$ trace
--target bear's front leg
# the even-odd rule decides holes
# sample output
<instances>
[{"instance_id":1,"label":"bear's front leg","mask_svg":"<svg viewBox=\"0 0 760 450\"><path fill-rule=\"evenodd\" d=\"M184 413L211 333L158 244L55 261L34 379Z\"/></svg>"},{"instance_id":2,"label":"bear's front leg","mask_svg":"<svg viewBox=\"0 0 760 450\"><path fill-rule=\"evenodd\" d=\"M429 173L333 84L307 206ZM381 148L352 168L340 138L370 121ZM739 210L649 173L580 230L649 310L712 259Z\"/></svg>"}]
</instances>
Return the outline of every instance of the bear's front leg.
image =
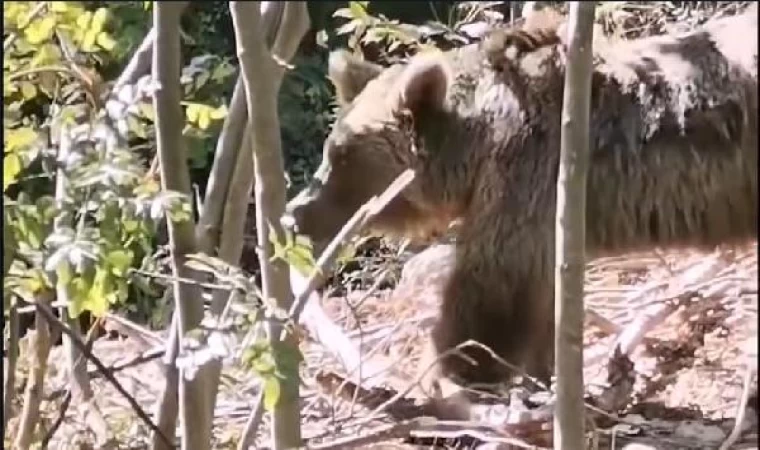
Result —
<instances>
[{"instance_id":1,"label":"bear's front leg","mask_svg":"<svg viewBox=\"0 0 760 450\"><path fill-rule=\"evenodd\" d=\"M511 381L512 376L526 373L547 384L550 379L553 356L553 296L551 239L536 239L536 226L524 226L525 234L514 228L498 237L493 234L501 230L492 228L479 233L463 232L458 241L455 268L444 290L439 317L432 333L432 341L441 360L441 374L463 385L486 385ZM479 345L462 345L473 340ZM500 362L494 355L504 360Z\"/></svg>"}]
</instances>

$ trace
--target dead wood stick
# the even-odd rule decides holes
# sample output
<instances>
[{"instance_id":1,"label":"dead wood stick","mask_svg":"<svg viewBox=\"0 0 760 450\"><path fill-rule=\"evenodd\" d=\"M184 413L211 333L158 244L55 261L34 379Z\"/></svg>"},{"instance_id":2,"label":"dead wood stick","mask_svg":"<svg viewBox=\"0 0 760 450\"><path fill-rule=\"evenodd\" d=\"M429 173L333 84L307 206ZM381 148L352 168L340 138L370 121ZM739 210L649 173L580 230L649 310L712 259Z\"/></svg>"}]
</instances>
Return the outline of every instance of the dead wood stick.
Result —
<instances>
[{"instance_id":1,"label":"dead wood stick","mask_svg":"<svg viewBox=\"0 0 760 450\"><path fill-rule=\"evenodd\" d=\"M72 398L72 393L71 389L67 389L63 400L59 410L59 413L55 421L42 439L41 448L47 448L52 438L57 430L58 430L64 419Z\"/></svg>"},{"instance_id":2,"label":"dead wood stick","mask_svg":"<svg viewBox=\"0 0 760 450\"><path fill-rule=\"evenodd\" d=\"M731 432L719 448L719 450L727 450L734 445L741 435L742 431L742 427L746 414L747 407L752 389L752 380L757 370L756 363L749 361L746 368L743 383L743 390L738 405L734 425Z\"/></svg>"},{"instance_id":3,"label":"dead wood stick","mask_svg":"<svg viewBox=\"0 0 760 450\"><path fill-rule=\"evenodd\" d=\"M613 348L618 348L623 354L630 355L641 341L647 332L669 317L677 305L662 303L642 313L618 337ZM687 270L674 291L679 292L674 298L681 301L696 294L692 286L714 275L720 267L720 259L712 258L696 265Z\"/></svg>"}]
</instances>

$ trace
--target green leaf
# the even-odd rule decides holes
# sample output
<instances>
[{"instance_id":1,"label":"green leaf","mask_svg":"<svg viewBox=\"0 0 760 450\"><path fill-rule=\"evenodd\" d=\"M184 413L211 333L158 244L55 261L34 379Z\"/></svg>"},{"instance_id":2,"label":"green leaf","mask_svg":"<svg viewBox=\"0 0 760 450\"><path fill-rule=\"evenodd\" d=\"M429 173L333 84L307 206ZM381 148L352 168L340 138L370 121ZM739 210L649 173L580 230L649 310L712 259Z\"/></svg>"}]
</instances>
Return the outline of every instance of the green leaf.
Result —
<instances>
[{"instance_id":1,"label":"green leaf","mask_svg":"<svg viewBox=\"0 0 760 450\"><path fill-rule=\"evenodd\" d=\"M21 127L23 128L7 129L5 130L4 143L4 153L15 153L21 150L24 150L35 142L38 136L36 132L31 127Z\"/></svg>"},{"instance_id":2,"label":"green leaf","mask_svg":"<svg viewBox=\"0 0 760 450\"><path fill-rule=\"evenodd\" d=\"M100 8L95 11L92 17L90 25L90 30L96 32L94 33L99 33L103 28L108 18L108 10L105 8Z\"/></svg>"},{"instance_id":3,"label":"green leaf","mask_svg":"<svg viewBox=\"0 0 760 450\"><path fill-rule=\"evenodd\" d=\"M223 63L216 67L213 71L211 77L212 81L217 82L217 83L221 82L230 75L236 71L233 66L227 63Z\"/></svg>"},{"instance_id":4,"label":"green leaf","mask_svg":"<svg viewBox=\"0 0 760 450\"><path fill-rule=\"evenodd\" d=\"M6 191L9 186L13 185L16 181L18 176L22 169L21 158L16 154L8 154L4 156L4 176L3 180L4 192Z\"/></svg>"},{"instance_id":5,"label":"green leaf","mask_svg":"<svg viewBox=\"0 0 760 450\"><path fill-rule=\"evenodd\" d=\"M155 120L155 113L154 108L152 103L146 102L142 102L138 104L138 109L142 117L148 120L153 121Z\"/></svg>"},{"instance_id":6,"label":"green leaf","mask_svg":"<svg viewBox=\"0 0 760 450\"><path fill-rule=\"evenodd\" d=\"M22 95L25 100L29 100L34 98L37 94L37 90L34 84L30 82L26 81L22 81L20 86Z\"/></svg>"},{"instance_id":7,"label":"green leaf","mask_svg":"<svg viewBox=\"0 0 760 450\"><path fill-rule=\"evenodd\" d=\"M68 285L69 302L68 306L69 316L75 318L79 316L84 309L88 295L89 287L90 287L85 278L81 277L75 277Z\"/></svg>"},{"instance_id":8,"label":"green leaf","mask_svg":"<svg viewBox=\"0 0 760 450\"><path fill-rule=\"evenodd\" d=\"M69 2L62 1L60 2L56 1L54 2L50 2L51 11L57 13L65 14L70 8Z\"/></svg>"},{"instance_id":9,"label":"green leaf","mask_svg":"<svg viewBox=\"0 0 760 450\"><path fill-rule=\"evenodd\" d=\"M82 40L81 47L82 51L87 52L94 52L97 50L95 46L96 39L100 31L87 30Z\"/></svg>"},{"instance_id":10,"label":"green leaf","mask_svg":"<svg viewBox=\"0 0 760 450\"><path fill-rule=\"evenodd\" d=\"M48 40L52 37L56 23L56 20L54 16L50 15L43 18L30 24L24 31L25 38L30 44L35 45L40 44Z\"/></svg>"},{"instance_id":11,"label":"green leaf","mask_svg":"<svg viewBox=\"0 0 760 450\"><path fill-rule=\"evenodd\" d=\"M352 10L348 8L339 8L333 13L333 17L340 18L350 19L354 18Z\"/></svg>"},{"instance_id":12,"label":"green leaf","mask_svg":"<svg viewBox=\"0 0 760 450\"><path fill-rule=\"evenodd\" d=\"M74 274L70 263L66 260L62 260L56 267L56 274L57 282L59 286L66 286L72 281Z\"/></svg>"},{"instance_id":13,"label":"green leaf","mask_svg":"<svg viewBox=\"0 0 760 450\"><path fill-rule=\"evenodd\" d=\"M199 110L198 119L198 125L201 130L205 130L209 127L211 120L210 115L211 109L207 107L204 107Z\"/></svg>"},{"instance_id":14,"label":"green leaf","mask_svg":"<svg viewBox=\"0 0 760 450\"><path fill-rule=\"evenodd\" d=\"M38 49L35 53L30 63L30 68L35 68L59 63L62 57L61 50L55 45L51 43L47 43L38 48Z\"/></svg>"},{"instance_id":15,"label":"green leaf","mask_svg":"<svg viewBox=\"0 0 760 450\"><path fill-rule=\"evenodd\" d=\"M194 123L198 122L198 118L200 111L200 105L199 105L195 103L190 103L187 107L186 112L186 116L189 122Z\"/></svg>"},{"instance_id":16,"label":"green leaf","mask_svg":"<svg viewBox=\"0 0 760 450\"><path fill-rule=\"evenodd\" d=\"M92 285L86 297L86 301L83 308L89 311L95 316L99 317L104 315L108 310L111 287L111 276L107 271L100 267L97 267L95 275Z\"/></svg>"},{"instance_id":17,"label":"green leaf","mask_svg":"<svg viewBox=\"0 0 760 450\"><path fill-rule=\"evenodd\" d=\"M350 21L340 26L335 32L338 35L348 34L351 33L357 28L358 24L356 21Z\"/></svg>"},{"instance_id":18,"label":"green leaf","mask_svg":"<svg viewBox=\"0 0 760 450\"><path fill-rule=\"evenodd\" d=\"M281 390L280 386L280 382L275 376L265 377L263 388L264 390L264 406L266 410L271 412L274 408L279 400Z\"/></svg>"},{"instance_id":19,"label":"green leaf","mask_svg":"<svg viewBox=\"0 0 760 450\"><path fill-rule=\"evenodd\" d=\"M226 105L223 105L219 107L214 109L210 112L210 118L214 120L219 120L223 119L227 116L228 110Z\"/></svg>"},{"instance_id":20,"label":"green leaf","mask_svg":"<svg viewBox=\"0 0 760 450\"><path fill-rule=\"evenodd\" d=\"M47 286L44 275L41 270L37 269L32 269L25 278L21 280L20 284L22 289L32 295L34 295L41 291Z\"/></svg>"},{"instance_id":21,"label":"green leaf","mask_svg":"<svg viewBox=\"0 0 760 450\"><path fill-rule=\"evenodd\" d=\"M77 17L76 22L77 29L82 30L88 30L92 16L92 12L86 11Z\"/></svg>"},{"instance_id":22,"label":"green leaf","mask_svg":"<svg viewBox=\"0 0 760 450\"><path fill-rule=\"evenodd\" d=\"M116 45L116 41L112 39L108 33L104 32L99 32L96 38L96 42L99 46L107 51L112 51Z\"/></svg>"},{"instance_id":23,"label":"green leaf","mask_svg":"<svg viewBox=\"0 0 760 450\"><path fill-rule=\"evenodd\" d=\"M352 1L349 4L349 8L354 18L363 19L368 16L366 9L366 2L362 2Z\"/></svg>"},{"instance_id":24,"label":"green leaf","mask_svg":"<svg viewBox=\"0 0 760 450\"><path fill-rule=\"evenodd\" d=\"M115 275L120 277L125 275L132 263L133 257L132 252L124 250L115 250L110 252L109 252L106 258L107 263L111 266L111 272Z\"/></svg>"}]
</instances>

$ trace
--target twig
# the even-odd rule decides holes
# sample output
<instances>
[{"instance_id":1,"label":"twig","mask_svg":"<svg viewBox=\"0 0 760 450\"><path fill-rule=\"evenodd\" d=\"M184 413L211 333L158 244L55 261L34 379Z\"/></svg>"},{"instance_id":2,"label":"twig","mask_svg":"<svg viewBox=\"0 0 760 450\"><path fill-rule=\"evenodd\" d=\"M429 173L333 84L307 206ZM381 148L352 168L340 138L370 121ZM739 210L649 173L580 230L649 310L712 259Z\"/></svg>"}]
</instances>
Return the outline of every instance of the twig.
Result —
<instances>
[{"instance_id":1,"label":"twig","mask_svg":"<svg viewBox=\"0 0 760 450\"><path fill-rule=\"evenodd\" d=\"M106 320L104 326L105 330L115 330L127 336L144 342L151 341L152 345L163 345L163 340L160 335L145 328L121 316L111 313L107 313L105 317Z\"/></svg>"},{"instance_id":2,"label":"twig","mask_svg":"<svg viewBox=\"0 0 760 450\"><path fill-rule=\"evenodd\" d=\"M670 304L659 303L655 308L641 313L632 324L625 328L616 341L613 348L619 347L622 353L630 355L640 342L648 331L663 321L682 303L688 300L694 295L698 295L699 287L698 283L716 274L719 269L720 260L712 258L706 261L701 262L689 268L684 274L675 290L679 293L673 297L674 302Z\"/></svg>"},{"instance_id":3,"label":"twig","mask_svg":"<svg viewBox=\"0 0 760 450\"><path fill-rule=\"evenodd\" d=\"M140 365L161 357L166 353L165 348L161 347L158 347L142 353L122 363L116 363L108 367L108 371L114 374L129 368ZM100 376L100 372L97 370L89 371L90 376L94 378Z\"/></svg>"},{"instance_id":4,"label":"twig","mask_svg":"<svg viewBox=\"0 0 760 450\"><path fill-rule=\"evenodd\" d=\"M87 344L82 341L69 327L57 318L47 305L36 301L38 311L48 323L59 330L70 338L73 345L79 349L85 357L93 363L106 380L110 382L116 389L127 401L140 419L144 421L152 431L160 435L162 440L169 446L174 447L169 440L153 422L134 398L121 384L108 369L88 348Z\"/></svg>"},{"instance_id":5,"label":"twig","mask_svg":"<svg viewBox=\"0 0 760 450\"><path fill-rule=\"evenodd\" d=\"M62 403L60 407L59 413L55 421L42 439L41 448L46 449L55 433L63 422L66 413L70 405L72 397L72 393L71 388L67 389Z\"/></svg>"},{"instance_id":6,"label":"twig","mask_svg":"<svg viewBox=\"0 0 760 450\"><path fill-rule=\"evenodd\" d=\"M112 93L116 93L121 88L125 85L134 83L143 75L149 72L152 62L153 46L155 42L156 31L154 26L147 34L118 78L113 87ZM181 5L180 15L189 3L187 0L182 2L174 2Z\"/></svg>"},{"instance_id":7,"label":"twig","mask_svg":"<svg viewBox=\"0 0 760 450\"><path fill-rule=\"evenodd\" d=\"M377 407L365 418L358 422L359 425L363 425L371 422L378 416L380 412L386 410L392 405L408 395L420 382L442 359L457 353L461 353L461 348L469 343L466 342L464 343L440 353L435 357L433 361L429 362L425 368L417 374L415 380L411 383L403 390L398 391L395 395L384 402Z\"/></svg>"},{"instance_id":8,"label":"twig","mask_svg":"<svg viewBox=\"0 0 760 450\"><path fill-rule=\"evenodd\" d=\"M208 289L226 291L232 291L236 288L229 286L203 282L189 278L162 274L154 272L150 272L139 269L131 269L131 273L138 273L146 276L164 280L185 285L195 286Z\"/></svg>"},{"instance_id":9,"label":"twig","mask_svg":"<svg viewBox=\"0 0 760 450\"><path fill-rule=\"evenodd\" d=\"M238 446L238 450L246 450L249 448L248 443L253 442L258 431L258 426L263 418L264 412L263 404L264 392L262 388L257 396L250 414L247 420L242 434L242 438Z\"/></svg>"},{"instance_id":10,"label":"twig","mask_svg":"<svg viewBox=\"0 0 760 450\"><path fill-rule=\"evenodd\" d=\"M741 435L742 431L742 427L746 414L747 406L752 388L751 386L753 377L757 369L755 364L749 362L745 372L745 375L743 383L743 390L737 409L734 426L731 432L719 448L719 450L727 450L733 445L734 445Z\"/></svg>"}]
</instances>

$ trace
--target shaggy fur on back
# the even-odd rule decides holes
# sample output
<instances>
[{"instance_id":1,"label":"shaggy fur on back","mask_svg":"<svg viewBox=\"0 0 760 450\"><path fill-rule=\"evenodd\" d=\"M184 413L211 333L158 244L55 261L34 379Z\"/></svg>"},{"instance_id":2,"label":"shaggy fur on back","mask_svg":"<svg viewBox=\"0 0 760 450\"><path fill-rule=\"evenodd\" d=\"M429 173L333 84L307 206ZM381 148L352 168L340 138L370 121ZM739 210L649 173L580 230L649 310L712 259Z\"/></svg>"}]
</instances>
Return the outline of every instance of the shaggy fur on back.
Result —
<instances>
[{"instance_id":1,"label":"shaggy fur on back","mask_svg":"<svg viewBox=\"0 0 760 450\"><path fill-rule=\"evenodd\" d=\"M288 206L298 230L319 242L327 241L361 204L380 191L407 167L416 169L417 179L371 223L375 231L406 236L421 236L444 229L452 219L460 219L454 270L444 289L439 321L432 334L438 353L472 338L490 346L498 355L540 377L548 377L553 345L553 283L556 186L559 163L561 119L565 61L562 42L544 34L515 57L493 61L503 39L486 46L472 45L435 56L424 55L385 70L338 56L331 60L331 74L343 107L325 146L324 158L313 183ZM757 6L741 15L712 21L698 30L683 34L612 43L596 50L592 84L587 211L587 243L590 256L656 246L711 246L744 241L757 237ZM493 382L511 374L480 350L467 351L477 366L455 357L444 357L442 373L467 382Z\"/></svg>"}]
</instances>

